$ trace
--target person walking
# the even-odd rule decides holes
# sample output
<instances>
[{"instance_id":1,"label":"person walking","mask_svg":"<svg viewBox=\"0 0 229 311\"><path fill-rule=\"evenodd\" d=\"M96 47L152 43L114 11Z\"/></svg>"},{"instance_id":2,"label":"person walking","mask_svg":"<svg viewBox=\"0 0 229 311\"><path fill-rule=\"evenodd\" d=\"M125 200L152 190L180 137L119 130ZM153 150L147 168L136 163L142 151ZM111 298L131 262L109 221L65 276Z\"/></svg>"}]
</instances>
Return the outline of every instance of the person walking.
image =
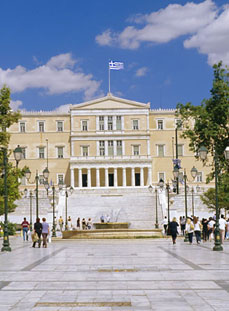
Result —
<instances>
[{"instance_id":1,"label":"person walking","mask_svg":"<svg viewBox=\"0 0 229 311\"><path fill-rule=\"evenodd\" d=\"M77 220L76 224L77 230L80 230L80 217L78 217Z\"/></svg>"},{"instance_id":2,"label":"person walking","mask_svg":"<svg viewBox=\"0 0 229 311\"><path fill-rule=\"evenodd\" d=\"M208 231L209 241L211 242L214 238L213 234L214 230L215 222L212 217L209 217L208 226Z\"/></svg>"},{"instance_id":3,"label":"person walking","mask_svg":"<svg viewBox=\"0 0 229 311\"><path fill-rule=\"evenodd\" d=\"M84 219L83 217L82 222L82 230L83 230L87 229L85 217Z\"/></svg>"},{"instance_id":4,"label":"person walking","mask_svg":"<svg viewBox=\"0 0 229 311\"><path fill-rule=\"evenodd\" d=\"M186 231L188 234L189 244L192 244L193 239L194 225L191 219L189 217L186 222Z\"/></svg>"},{"instance_id":5,"label":"person walking","mask_svg":"<svg viewBox=\"0 0 229 311\"><path fill-rule=\"evenodd\" d=\"M72 221L70 215L67 220L68 228L68 230L72 230Z\"/></svg>"},{"instance_id":6,"label":"person walking","mask_svg":"<svg viewBox=\"0 0 229 311\"><path fill-rule=\"evenodd\" d=\"M41 240L42 228L42 224L40 222L40 218L37 218L36 221L36 223L34 223L34 232L35 236L37 233L38 239L39 240L34 240L33 242L33 246L31 246L35 248L36 242L38 242L38 246L40 249L41 244Z\"/></svg>"},{"instance_id":7,"label":"person walking","mask_svg":"<svg viewBox=\"0 0 229 311\"><path fill-rule=\"evenodd\" d=\"M178 231L177 232L177 227L179 227L179 224L178 224L176 219L175 216L169 224L169 231L172 237L173 244L176 244L176 240Z\"/></svg>"},{"instance_id":8,"label":"person walking","mask_svg":"<svg viewBox=\"0 0 229 311\"><path fill-rule=\"evenodd\" d=\"M185 234L186 220L184 215L180 220L181 230L183 237Z\"/></svg>"},{"instance_id":9,"label":"person walking","mask_svg":"<svg viewBox=\"0 0 229 311\"><path fill-rule=\"evenodd\" d=\"M201 240L201 224L199 220L199 218L194 216L194 231L196 238L197 245L198 244L200 244Z\"/></svg>"},{"instance_id":10,"label":"person walking","mask_svg":"<svg viewBox=\"0 0 229 311\"><path fill-rule=\"evenodd\" d=\"M206 242L208 239L209 238L208 233L208 220L204 218L202 220L202 226L203 230L202 228L203 237L203 241Z\"/></svg>"},{"instance_id":11,"label":"person walking","mask_svg":"<svg viewBox=\"0 0 229 311\"><path fill-rule=\"evenodd\" d=\"M21 226L23 233L23 240L26 241L24 240L28 241L28 235L29 227L29 223L26 219L26 217L24 217L24 219L22 223L21 222Z\"/></svg>"},{"instance_id":12,"label":"person walking","mask_svg":"<svg viewBox=\"0 0 229 311\"><path fill-rule=\"evenodd\" d=\"M92 222L91 218L88 218L87 224L87 228L88 230L92 229Z\"/></svg>"},{"instance_id":13,"label":"person walking","mask_svg":"<svg viewBox=\"0 0 229 311\"><path fill-rule=\"evenodd\" d=\"M42 218L42 230L43 246L45 248L47 248L47 236L48 236L50 232L49 229L49 225L46 221L46 218Z\"/></svg>"},{"instance_id":14,"label":"person walking","mask_svg":"<svg viewBox=\"0 0 229 311\"><path fill-rule=\"evenodd\" d=\"M164 235L168 234L167 233L168 220L166 216L165 216L162 222L162 225L164 229Z\"/></svg>"},{"instance_id":15,"label":"person walking","mask_svg":"<svg viewBox=\"0 0 229 311\"><path fill-rule=\"evenodd\" d=\"M225 237L226 221L223 214L222 213L220 220L219 218L219 223L220 237L221 243L222 245Z\"/></svg>"},{"instance_id":16,"label":"person walking","mask_svg":"<svg viewBox=\"0 0 229 311\"><path fill-rule=\"evenodd\" d=\"M226 239L229 239L229 219L228 217L226 224Z\"/></svg>"},{"instance_id":17,"label":"person walking","mask_svg":"<svg viewBox=\"0 0 229 311\"><path fill-rule=\"evenodd\" d=\"M62 233L63 229L63 226L64 222L62 216L60 216L58 221L60 230Z\"/></svg>"}]
</instances>

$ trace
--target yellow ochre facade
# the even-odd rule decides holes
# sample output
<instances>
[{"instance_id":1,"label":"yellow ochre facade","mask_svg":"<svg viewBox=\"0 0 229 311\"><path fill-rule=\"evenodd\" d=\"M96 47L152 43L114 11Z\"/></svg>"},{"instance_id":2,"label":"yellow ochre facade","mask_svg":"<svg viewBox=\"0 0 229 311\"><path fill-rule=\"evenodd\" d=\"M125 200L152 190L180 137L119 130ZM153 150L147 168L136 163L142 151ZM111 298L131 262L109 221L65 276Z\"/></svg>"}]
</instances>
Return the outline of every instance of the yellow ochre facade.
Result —
<instances>
[{"instance_id":1,"label":"yellow ochre facade","mask_svg":"<svg viewBox=\"0 0 229 311\"><path fill-rule=\"evenodd\" d=\"M75 105L71 105L68 113L48 112L22 112L22 117L18 123L10 127L9 131L11 135L10 149L14 150L18 145L23 149L24 157L19 163L19 167L28 166L32 174L30 181L21 180L21 187L32 187L37 172L40 177L40 189L43 183L42 172L47 166L50 173L49 180L55 185L62 181L67 186L71 186L76 189L93 188L106 188L147 187L151 184L156 185L160 179L171 182L173 178L173 160L175 156L175 129L178 121L175 115L175 110L150 109L150 103L146 104L119 98L109 94L105 97ZM186 170L189 183L193 186L204 186L209 168L203 167L201 162L196 160L193 154L189 149L187 140L180 138L181 128L178 132L178 156L181 161L181 167L180 174ZM196 179L192 180L190 170L194 165L198 171ZM9 160L13 160L13 154Z\"/></svg>"}]
</instances>

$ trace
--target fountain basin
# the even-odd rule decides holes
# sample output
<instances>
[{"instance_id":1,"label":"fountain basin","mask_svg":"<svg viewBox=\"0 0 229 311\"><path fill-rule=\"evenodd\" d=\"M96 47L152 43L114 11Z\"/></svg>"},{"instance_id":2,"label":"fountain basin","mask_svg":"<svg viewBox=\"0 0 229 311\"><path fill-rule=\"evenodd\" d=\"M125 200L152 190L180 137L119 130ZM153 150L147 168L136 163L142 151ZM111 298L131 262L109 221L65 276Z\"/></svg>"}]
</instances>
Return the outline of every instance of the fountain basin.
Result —
<instances>
[{"instance_id":1,"label":"fountain basin","mask_svg":"<svg viewBox=\"0 0 229 311\"><path fill-rule=\"evenodd\" d=\"M97 229L128 229L130 224L131 223L125 222L111 222L107 223L93 223L93 226Z\"/></svg>"}]
</instances>

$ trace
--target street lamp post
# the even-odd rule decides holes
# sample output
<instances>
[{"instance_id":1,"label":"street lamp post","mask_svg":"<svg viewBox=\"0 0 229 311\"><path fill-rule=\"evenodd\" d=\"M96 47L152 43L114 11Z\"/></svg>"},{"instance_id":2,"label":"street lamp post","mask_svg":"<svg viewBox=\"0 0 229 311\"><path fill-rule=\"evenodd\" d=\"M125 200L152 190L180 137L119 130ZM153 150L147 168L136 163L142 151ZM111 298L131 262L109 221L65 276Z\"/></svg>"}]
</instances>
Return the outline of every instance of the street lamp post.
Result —
<instances>
[{"instance_id":1,"label":"street lamp post","mask_svg":"<svg viewBox=\"0 0 229 311\"><path fill-rule=\"evenodd\" d=\"M39 199L38 194L39 178L38 171L36 170L35 182L36 186L35 190L36 206L36 220L39 216ZM29 182L29 180L31 176L31 172L29 168L28 167L25 171L25 176L28 182ZM48 179L49 173L48 168L45 168L43 171L43 175L46 181ZM30 184L32 184L31 182Z\"/></svg>"},{"instance_id":2,"label":"street lamp post","mask_svg":"<svg viewBox=\"0 0 229 311\"><path fill-rule=\"evenodd\" d=\"M4 178L4 224L3 241L3 245L1 251L11 251L11 249L9 241L8 222L8 188L7 184L8 174L8 158L7 153L8 151L6 147L4 146L0 149L2 149L3 154L3 158ZM19 145L18 146L14 151L14 155L16 162L16 168L18 168L18 164L19 162L22 158L23 154L22 155L22 150Z\"/></svg>"},{"instance_id":3,"label":"street lamp post","mask_svg":"<svg viewBox=\"0 0 229 311\"><path fill-rule=\"evenodd\" d=\"M157 187L155 187L155 198L156 216L155 228L157 229L159 228L158 219L158 209L157 194ZM153 192L153 188L150 184L148 188L151 193Z\"/></svg>"},{"instance_id":4,"label":"street lamp post","mask_svg":"<svg viewBox=\"0 0 229 311\"><path fill-rule=\"evenodd\" d=\"M3 245L1 251L11 251L11 249L9 241L8 226L8 192L7 183L8 165L7 150L6 148L2 148L3 154L3 158L4 176L4 226L3 241Z\"/></svg>"},{"instance_id":5,"label":"street lamp post","mask_svg":"<svg viewBox=\"0 0 229 311\"><path fill-rule=\"evenodd\" d=\"M55 213L55 187L53 184L52 189L53 201L52 205L53 203L53 224L52 233L52 237L56 237L56 228Z\"/></svg>"},{"instance_id":6,"label":"street lamp post","mask_svg":"<svg viewBox=\"0 0 229 311\"><path fill-rule=\"evenodd\" d=\"M218 154L216 148L215 149L214 159L215 173L215 199L216 217L215 234L215 244L213 248L213 251L222 251L223 249L222 245L221 244L220 234L219 225L219 214L218 195ZM199 155L202 160L205 160L207 157L208 150L207 149L205 146L201 146L199 149ZM226 147L225 152L225 157L228 161L229 157L229 147Z\"/></svg>"},{"instance_id":7,"label":"street lamp post","mask_svg":"<svg viewBox=\"0 0 229 311\"><path fill-rule=\"evenodd\" d=\"M66 186L65 193L65 230L69 229L68 228L68 199L69 195L71 195L72 194L74 189L72 188L74 187L70 187L69 190ZM62 180L61 182L60 180L59 184L59 188L60 192L62 190L64 185Z\"/></svg>"},{"instance_id":8,"label":"street lamp post","mask_svg":"<svg viewBox=\"0 0 229 311\"><path fill-rule=\"evenodd\" d=\"M194 207L194 190L193 186L191 190L192 196L192 216L196 215L195 214Z\"/></svg>"},{"instance_id":9,"label":"street lamp post","mask_svg":"<svg viewBox=\"0 0 229 311\"><path fill-rule=\"evenodd\" d=\"M167 202L168 206L167 204L168 219L168 226L170 222L170 195L169 191L170 191L169 183L167 181L166 188L167 192L168 204Z\"/></svg>"},{"instance_id":10,"label":"street lamp post","mask_svg":"<svg viewBox=\"0 0 229 311\"><path fill-rule=\"evenodd\" d=\"M30 205L30 230L32 230L32 194L33 196L31 189L29 193ZM24 190L25 197L27 197L28 191L28 190L26 187Z\"/></svg>"}]
</instances>

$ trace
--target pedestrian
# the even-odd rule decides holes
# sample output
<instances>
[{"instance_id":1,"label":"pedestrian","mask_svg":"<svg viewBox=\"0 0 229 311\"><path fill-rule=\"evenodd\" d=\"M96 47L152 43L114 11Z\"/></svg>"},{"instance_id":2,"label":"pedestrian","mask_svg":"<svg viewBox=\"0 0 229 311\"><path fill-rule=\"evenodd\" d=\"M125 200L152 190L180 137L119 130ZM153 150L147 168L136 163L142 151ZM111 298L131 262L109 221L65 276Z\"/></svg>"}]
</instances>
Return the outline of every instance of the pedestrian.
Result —
<instances>
[{"instance_id":1,"label":"pedestrian","mask_svg":"<svg viewBox=\"0 0 229 311\"><path fill-rule=\"evenodd\" d=\"M40 218L37 218L36 221L36 223L34 223L34 235L37 235L37 239L34 239L33 242L33 246L31 246L35 248L36 242L38 242L38 246L40 249L41 244L41 240L42 228L42 224L40 222Z\"/></svg>"},{"instance_id":2,"label":"pedestrian","mask_svg":"<svg viewBox=\"0 0 229 311\"><path fill-rule=\"evenodd\" d=\"M212 217L209 217L208 226L208 231L209 241L211 242L214 238L213 234L214 230L215 222Z\"/></svg>"},{"instance_id":3,"label":"pedestrian","mask_svg":"<svg viewBox=\"0 0 229 311\"><path fill-rule=\"evenodd\" d=\"M64 222L62 216L60 216L58 221L59 223L60 230L62 233L63 229L63 226Z\"/></svg>"},{"instance_id":4,"label":"pedestrian","mask_svg":"<svg viewBox=\"0 0 229 311\"><path fill-rule=\"evenodd\" d=\"M72 230L72 221L70 216L69 216L67 221L68 225L68 230Z\"/></svg>"},{"instance_id":5,"label":"pedestrian","mask_svg":"<svg viewBox=\"0 0 229 311\"><path fill-rule=\"evenodd\" d=\"M21 222L21 226L23 233L23 240L26 241L24 240L28 241L28 237L29 225L28 220L27 222L26 217L24 217L24 219L22 223Z\"/></svg>"},{"instance_id":6,"label":"pedestrian","mask_svg":"<svg viewBox=\"0 0 229 311\"><path fill-rule=\"evenodd\" d=\"M205 242L207 241L209 237L208 234L208 220L204 218L202 220L202 226L203 240Z\"/></svg>"},{"instance_id":7,"label":"pedestrian","mask_svg":"<svg viewBox=\"0 0 229 311\"><path fill-rule=\"evenodd\" d=\"M221 243L222 245L225 237L226 221L223 214L222 213L220 220L219 218L219 223L220 237Z\"/></svg>"},{"instance_id":8,"label":"pedestrian","mask_svg":"<svg viewBox=\"0 0 229 311\"><path fill-rule=\"evenodd\" d=\"M43 243L43 247L46 248L47 248L47 238L50 232L49 229L49 225L46 221L46 218L42 218L42 231Z\"/></svg>"},{"instance_id":9,"label":"pedestrian","mask_svg":"<svg viewBox=\"0 0 229 311\"><path fill-rule=\"evenodd\" d=\"M100 218L101 223L104 223L105 219L105 218L102 214Z\"/></svg>"},{"instance_id":10,"label":"pedestrian","mask_svg":"<svg viewBox=\"0 0 229 311\"><path fill-rule=\"evenodd\" d=\"M110 221L110 217L107 213L106 218L106 223L109 223Z\"/></svg>"},{"instance_id":11,"label":"pedestrian","mask_svg":"<svg viewBox=\"0 0 229 311\"><path fill-rule=\"evenodd\" d=\"M90 217L87 222L87 228L88 230L92 229L92 221Z\"/></svg>"},{"instance_id":12,"label":"pedestrian","mask_svg":"<svg viewBox=\"0 0 229 311\"><path fill-rule=\"evenodd\" d=\"M226 224L226 239L229 239L229 219L228 217Z\"/></svg>"},{"instance_id":13,"label":"pedestrian","mask_svg":"<svg viewBox=\"0 0 229 311\"><path fill-rule=\"evenodd\" d=\"M82 221L82 230L85 230L87 226L85 225L87 225L86 222L85 218L83 218Z\"/></svg>"},{"instance_id":14,"label":"pedestrian","mask_svg":"<svg viewBox=\"0 0 229 311\"><path fill-rule=\"evenodd\" d=\"M179 224L178 224L176 219L175 216L169 224L169 231L172 237L173 244L176 244L176 240L178 231L177 232L177 227L179 227Z\"/></svg>"},{"instance_id":15,"label":"pedestrian","mask_svg":"<svg viewBox=\"0 0 229 311\"><path fill-rule=\"evenodd\" d=\"M78 217L77 222L77 229L80 230L80 217Z\"/></svg>"},{"instance_id":16,"label":"pedestrian","mask_svg":"<svg viewBox=\"0 0 229 311\"><path fill-rule=\"evenodd\" d=\"M168 223L167 217L165 216L162 222L162 225L164 229L164 235L168 234L167 233L167 229Z\"/></svg>"},{"instance_id":17,"label":"pedestrian","mask_svg":"<svg viewBox=\"0 0 229 311\"><path fill-rule=\"evenodd\" d=\"M186 231L188 234L189 244L192 244L193 236L194 229L194 225L191 219L189 217L186 222Z\"/></svg>"},{"instance_id":18,"label":"pedestrian","mask_svg":"<svg viewBox=\"0 0 229 311\"><path fill-rule=\"evenodd\" d=\"M198 244L200 244L201 240L201 228L202 230L201 224L198 217L194 216L194 231L196 238L197 245Z\"/></svg>"},{"instance_id":19,"label":"pedestrian","mask_svg":"<svg viewBox=\"0 0 229 311\"><path fill-rule=\"evenodd\" d=\"M181 230L183 237L185 234L186 220L184 215L180 220Z\"/></svg>"}]
</instances>

